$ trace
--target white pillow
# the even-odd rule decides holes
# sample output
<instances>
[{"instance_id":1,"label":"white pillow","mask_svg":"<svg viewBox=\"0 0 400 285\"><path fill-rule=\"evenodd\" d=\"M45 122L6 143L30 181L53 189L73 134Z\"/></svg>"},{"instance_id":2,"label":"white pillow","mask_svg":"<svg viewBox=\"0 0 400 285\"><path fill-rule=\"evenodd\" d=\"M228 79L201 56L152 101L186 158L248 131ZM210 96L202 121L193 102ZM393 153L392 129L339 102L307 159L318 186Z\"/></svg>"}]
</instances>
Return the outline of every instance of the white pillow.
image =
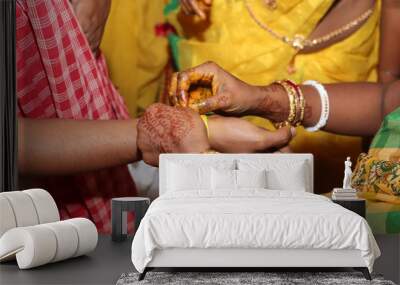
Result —
<instances>
[{"instance_id":1,"label":"white pillow","mask_svg":"<svg viewBox=\"0 0 400 285\"><path fill-rule=\"evenodd\" d=\"M278 160L254 159L255 160L240 159L238 162L238 170L256 170L265 169L266 171L267 188L275 190L306 191L310 182L308 182L308 168L306 162L303 160L282 159Z\"/></svg>"},{"instance_id":2,"label":"white pillow","mask_svg":"<svg viewBox=\"0 0 400 285\"><path fill-rule=\"evenodd\" d=\"M173 163L169 163L168 166L168 191L179 191L205 189L211 189L211 167L205 167L189 166Z\"/></svg>"},{"instance_id":3,"label":"white pillow","mask_svg":"<svg viewBox=\"0 0 400 285\"><path fill-rule=\"evenodd\" d=\"M240 188L267 188L267 178L266 173L268 172L264 169L262 170L236 170L237 180L237 187Z\"/></svg>"},{"instance_id":4,"label":"white pillow","mask_svg":"<svg viewBox=\"0 0 400 285\"><path fill-rule=\"evenodd\" d=\"M236 190L237 188L236 175L236 170L222 169L220 169L212 168L212 189L215 190L221 189L228 190Z\"/></svg>"},{"instance_id":5,"label":"white pillow","mask_svg":"<svg viewBox=\"0 0 400 285\"><path fill-rule=\"evenodd\" d=\"M179 159L179 158L168 160L166 165L168 168L169 164L175 164L182 165L189 168L196 167L210 167L218 169L233 169L231 170L237 169L237 164L236 159L223 159L219 158L219 159L212 158L212 155L204 155L204 159L199 159L183 158Z\"/></svg>"},{"instance_id":6,"label":"white pillow","mask_svg":"<svg viewBox=\"0 0 400 285\"><path fill-rule=\"evenodd\" d=\"M306 182L306 178L302 169L300 168L295 168L288 171L283 171L275 169L267 171L266 176L267 174L267 188L273 190L282 190L297 191L301 191L305 192L307 183Z\"/></svg>"}]
</instances>

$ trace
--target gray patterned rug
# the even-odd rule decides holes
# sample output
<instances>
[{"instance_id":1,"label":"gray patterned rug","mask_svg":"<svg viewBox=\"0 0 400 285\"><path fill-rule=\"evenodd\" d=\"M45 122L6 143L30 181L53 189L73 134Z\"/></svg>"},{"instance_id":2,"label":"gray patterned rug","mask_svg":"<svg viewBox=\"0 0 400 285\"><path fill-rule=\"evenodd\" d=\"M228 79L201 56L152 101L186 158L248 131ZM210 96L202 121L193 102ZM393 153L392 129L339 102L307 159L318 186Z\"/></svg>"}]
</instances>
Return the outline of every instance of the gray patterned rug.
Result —
<instances>
[{"instance_id":1,"label":"gray patterned rug","mask_svg":"<svg viewBox=\"0 0 400 285\"><path fill-rule=\"evenodd\" d=\"M366 280L361 273L357 272L148 272L144 280L138 281L139 273L134 273L122 274L116 285L140 285L153 284L162 285L166 284L173 285L199 284L228 285L265 284L270 285L324 284L333 285L354 285L362 284L375 285L396 285L393 282L385 280L380 275L372 275L373 281Z\"/></svg>"}]
</instances>

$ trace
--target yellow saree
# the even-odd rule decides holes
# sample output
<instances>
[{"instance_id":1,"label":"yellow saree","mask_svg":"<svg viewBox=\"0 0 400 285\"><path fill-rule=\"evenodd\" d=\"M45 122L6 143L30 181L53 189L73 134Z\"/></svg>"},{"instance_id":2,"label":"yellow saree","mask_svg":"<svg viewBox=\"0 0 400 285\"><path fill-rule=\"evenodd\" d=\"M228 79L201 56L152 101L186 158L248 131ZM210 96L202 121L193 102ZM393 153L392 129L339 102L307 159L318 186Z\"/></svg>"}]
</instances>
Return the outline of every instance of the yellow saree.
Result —
<instances>
[{"instance_id":1,"label":"yellow saree","mask_svg":"<svg viewBox=\"0 0 400 285\"><path fill-rule=\"evenodd\" d=\"M122 96L129 110L130 115L134 117L149 105L155 102L162 82L162 74L168 60L168 43L165 37L157 36L155 32L156 25L164 22L163 11L165 0L113 0L109 16L101 44L101 48L106 58L110 73L110 77Z\"/></svg>"},{"instance_id":2,"label":"yellow saree","mask_svg":"<svg viewBox=\"0 0 400 285\"><path fill-rule=\"evenodd\" d=\"M366 81L377 81L377 72L379 31L380 1L376 3L373 14L369 18L358 30L344 40L320 51L308 54L298 54L295 49L272 36L257 25L246 9L244 1L214 0L209 23L204 24L180 13L178 0L170 0L165 10L167 19L177 30L177 34L169 38L176 66L181 70L189 68L210 60L215 62L241 79L251 84L266 85L276 80L291 79L298 83L311 79L324 83ZM294 152L310 152L315 154L316 166L316 188L318 192L326 192L341 184L341 170L346 156L350 156L355 160L361 151L361 138L332 135L324 132L310 133L299 127L298 134L292 142L291 147ZM296 34L309 35L329 9L334 1L330 0L278 0L276 10L268 9L263 0L250 0L248 1L257 17L278 33L292 37ZM271 127L266 120L259 118L251 118L252 121L263 127ZM296 71L292 74L289 67Z\"/></svg>"}]
</instances>

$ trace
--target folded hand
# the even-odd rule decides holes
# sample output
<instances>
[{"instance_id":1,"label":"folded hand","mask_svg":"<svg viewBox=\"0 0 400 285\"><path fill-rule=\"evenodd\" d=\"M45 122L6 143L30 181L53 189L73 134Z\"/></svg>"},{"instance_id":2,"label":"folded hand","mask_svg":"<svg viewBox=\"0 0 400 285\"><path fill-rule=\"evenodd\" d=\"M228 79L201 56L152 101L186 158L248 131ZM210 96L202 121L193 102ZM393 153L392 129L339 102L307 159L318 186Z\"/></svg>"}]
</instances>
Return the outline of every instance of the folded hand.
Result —
<instances>
[{"instance_id":1,"label":"folded hand","mask_svg":"<svg viewBox=\"0 0 400 285\"><path fill-rule=\"evenodd\" d=\"M208 118L210 135L209 139L211 148L219 152L234 153L248 153L274 151L280 149L288 144L295 134L295 128L286 127L273 131L269 131L263 128L258 127L246 120L233 117L225 117L214 115Z\"/></svg>"},{"instance_id":2,"label":"folded hand","mask_svg":"<svg viewBox=\"0 0 400 285\"><path fill-rule=\"evenodd\" d=\"M169 90L169 99L171 104L180 106L189 107L202 114L212 111L218 111L221 113L233 115L244 115L249 113L257 104L261 92L260 87L247 84L226 71L216 64L212 62L207 62L196 67L174 74L172 78ZM202 92L205 96L201 99L193 100L192 91L199 87L210 91Z\"/></svg>"}]
</instances>

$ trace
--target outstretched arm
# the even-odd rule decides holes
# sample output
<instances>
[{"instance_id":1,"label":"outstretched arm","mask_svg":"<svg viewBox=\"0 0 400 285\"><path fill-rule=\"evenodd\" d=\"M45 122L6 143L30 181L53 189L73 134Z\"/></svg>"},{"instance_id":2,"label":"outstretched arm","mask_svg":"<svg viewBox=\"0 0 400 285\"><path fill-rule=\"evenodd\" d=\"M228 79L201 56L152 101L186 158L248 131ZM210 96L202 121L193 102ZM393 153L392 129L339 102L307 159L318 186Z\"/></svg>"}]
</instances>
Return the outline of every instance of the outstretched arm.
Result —
<instances>
[{"instance_id":1,"label":"outstretched arm","mask_svg":"<svg viewBox=\"0 0 400 285\"><path fill-rule=\"evenodd\" d=\"M142 159L147 163L157 166L159 153L203 152L209 149L209 144L205 127L198 114L187 108L175 108L161 104L154 104L149 107L141 118L129 120L76 120L54 119L31 119L19 118L18 137L18 159L19 169L22 174L47 175L62 175L94 170L126 164Z\"/></svg>"},{"instance_id":2,"label":"outstretched arm","mask_svg":"<svg viewBox=\"0 0 400 285\"><path fill-rule=\"evenodd\" d=\"M347 135L369 136L375 134L379 128L384 116L400 106L400 81L397 81L387 85L368 83L350 83L330 84L324 85L329 95L330 107L330 113L329 118L324 130L335 133ZM289 104L287 96L283 88L276 85L273 85L259 89L264 89L259 96L258 103L254 102L255 112L274 121L284 121L287 117L289 110ZM307 127L315 125L319 119L321 112L321 105L319 96L314 87L302 85L301 87L306 101L305 116L303 125Z\"/></svg>"},{"instance_id":3,"label":"outstretched arm","mask_svg":"<svg viewBox=\"0 0 400 285\"><path fill-rule=\"evenodd\" d=\"M149 106L141 118L130 120L103 120L99 121L54 119L19 119L18 138L18 156L19 169L22 174L47 175L63 175L127 164L142 159L148 164L157 166L160 153L202 153L212 149L223 152L254 152L283 146L290 140L293 134L288 127L275 132L268 132L243 120L235 118L223 118L215 116L209 119L210 138L208 140L206 127L199 115L190 108L172 107L158 103ZM236 128L229 128L234 124Z\"/></svg>"},{"instance_id":4,"label":"outstretched arm","mask_svg":"<svg viewBox=\"0 0 400 285\"><path fill-rule=\"evenodd\" d=\"M18 123L18 163L19 171L23 174L48 175L55 175L68 174L98 169L125 164L139 160L140 156L136 143L137 130L136 126L137 120L82 121L58 119L31 119L19 118Z\"/></svg>"},{"instance_id":5,"label":"outstretched arm","mask_svg":"<svg viewBox=\"0 0 400 285\"><path fill-rule=\"evenodd\" d=\"M252 115L261 116L276 122L284 121L288 118L289 106L289 101L285 90L278 84L272 84L268 86L256 86L250 85L230 74L214 63L209 62L175 75L169 91L171 102L183 106L189 106L201 113L206 113L212 111L235 116ZM324 85L329 95L330 103L330 114L328 122L324 129L331 132L340 134L366 136L372 135L377 131L384 116L400 106L400 80L388 84L368 83L341 83ZM301 86L306 102L306 111L303 125L312 126L318 121L321 113L320 99L316 90L310 86ZM197 84L207 85L214 96L190 104L190 91L192 86Z\"/></svg>"}]
</instances>

